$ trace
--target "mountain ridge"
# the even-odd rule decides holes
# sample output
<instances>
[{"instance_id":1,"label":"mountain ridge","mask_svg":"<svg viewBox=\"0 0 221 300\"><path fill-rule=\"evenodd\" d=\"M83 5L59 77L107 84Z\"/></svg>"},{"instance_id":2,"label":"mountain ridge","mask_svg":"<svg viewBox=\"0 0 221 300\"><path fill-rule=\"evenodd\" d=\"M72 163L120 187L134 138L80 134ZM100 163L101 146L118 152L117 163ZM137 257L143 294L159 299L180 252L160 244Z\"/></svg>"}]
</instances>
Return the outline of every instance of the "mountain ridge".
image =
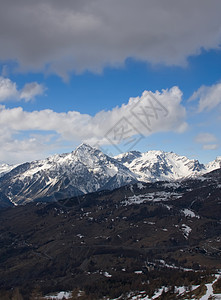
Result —
<instances>
[{"instance_id":1,"label":"mountain ridge","mask_svg":"<svg viewBox=\"0 0 221 300\"><path fill-rule=\"evenodd\" d=\"M120 161L132 171L137 174L140 180L145 182L149 181L162 180L176 180L187 177L192 176L199 175L199 173L207 173L207 166L203 164L199 163L199 161L195 159L189 159L184 156L180 156L173 152L166 152L158 150L151 150L143 153L130 153L130 152L116 156L115 158ZM214 162L211 162L211 167L209 171L212 171L216 166Z\"/></svg>"},{"instance_id":2,"label":"mountain ridge","mask_svg":"<svg viewBox=\"0 0 221 300\"><path fill-rule=\"evenodd\" d=\"M33 201L55 201L60 199L92 192L102 189L102 187L113 189L122 185L137 181L133 173L124 166L113 159L104 154L99 150L83 144L74 151L70 153L57 155L52 156L46 159L23 164L18 166L7 173L0 178L0 193L9 199L13 204L24 204ZM116 180L113 182L114 176Z\"/></svg>"},{"instance_id":3,"label":"mountain ridge","mask_svg":"<svg viewBox=\"0 0 221 300\"><path fill-rule=\"evenodd\" d=\"M40 201L49 202L106 189L111 190L131 183L140 182L152 182L165 180L170 181L180 180L190 177L196 177L218 168L221 162L221 157L218 157L213 161L206 165L200 164L198 160L191 160L184 156L180 156L172 152L166 152L158 150L153 150L142 153L138 151L131 151L114 157L110 157L99 150L87 144L80 144L72 153L57 154L42 160L38 160L18 165L14 167L6 165L0 169L5 171L0 178L0 206L16 205L23 204L34 201Z\"/></svg>"}]
</instances>

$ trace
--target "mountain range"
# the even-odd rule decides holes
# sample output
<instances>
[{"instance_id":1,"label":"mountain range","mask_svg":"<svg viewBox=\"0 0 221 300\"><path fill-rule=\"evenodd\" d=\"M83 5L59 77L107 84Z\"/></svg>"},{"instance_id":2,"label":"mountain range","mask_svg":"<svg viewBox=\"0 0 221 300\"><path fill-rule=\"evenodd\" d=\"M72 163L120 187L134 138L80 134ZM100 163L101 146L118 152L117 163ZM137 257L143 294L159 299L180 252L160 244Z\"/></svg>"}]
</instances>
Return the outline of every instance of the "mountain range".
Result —
<instances>
[{"instance_id":1,"label":"mountain range","mask_svg":"<svg viewBox=\"0 0 221 300\"><path fill-rule=\"evenodd\" d=\"M191 160L184 156L180 156L172 152L156 151L150 151L143 153L137 151L133 151L111 157L103 153L98 149L92 147L86 144L82 144L72 152L65 154L55 155L43 160L39 160L14 166L6 165L0 165L0 207L4 207L28 203L34 201L51 202L66 198L103 190L112 190L128 184L140 182L171 181L200 176L213 170L220 168L221 162L221 157L205 165L194 159Z\"/></svg>"}]
</instances>

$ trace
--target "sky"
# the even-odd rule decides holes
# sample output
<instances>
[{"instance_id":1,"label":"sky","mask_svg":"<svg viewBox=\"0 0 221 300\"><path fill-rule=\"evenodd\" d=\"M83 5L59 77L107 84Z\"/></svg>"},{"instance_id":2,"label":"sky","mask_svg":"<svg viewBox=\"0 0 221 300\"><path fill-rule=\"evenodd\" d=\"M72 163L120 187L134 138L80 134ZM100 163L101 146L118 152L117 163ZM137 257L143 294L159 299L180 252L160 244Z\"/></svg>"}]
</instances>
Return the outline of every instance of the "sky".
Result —
<instances>
[{"instance_id":1,"label":"sky","mask_svg":"<svg viewBox=\"0 0 221 300\"><path fill-rule=\"evenodd\" d=\"M68 0L64 1L54 0L9 0L1 3L0 20L0 163L16 164L44 158L53 154L70 152L83 142L100 149L108 155L114 155L133 150L144 152L151 150L171 151L206 163L221 155L220 147L221 103L221 0L215 0L136 0Z\"/></svg>"}]
</instances>

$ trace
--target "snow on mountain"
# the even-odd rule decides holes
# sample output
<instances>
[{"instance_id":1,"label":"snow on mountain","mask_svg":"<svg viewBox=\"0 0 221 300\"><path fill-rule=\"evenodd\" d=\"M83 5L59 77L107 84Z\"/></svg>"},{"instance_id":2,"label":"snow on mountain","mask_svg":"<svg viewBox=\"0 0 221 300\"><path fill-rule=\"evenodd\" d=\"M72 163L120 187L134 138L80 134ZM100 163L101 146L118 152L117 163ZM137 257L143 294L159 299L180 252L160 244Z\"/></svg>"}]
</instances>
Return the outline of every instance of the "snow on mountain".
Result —
<instances>
[{"instance_id":1,"label":"snow on mountain","mask_svg":"<svg viewBox=\"0 0 221 300\"><path fill-rule=\"evenodd\" d=\"M214 161L210 162L209 163L205 165L207 172L209 172L219 168L221 168L221 156L218 156Z\"/></svg>"},{"instance_id":2,"label":"snow on mountain","mask_svg":"<svg viewBox=\"0 0 221 300\"><path fill-rule=\"evenodd\" d=\"M152 150L145 153L135 152L130 152L116 156L115 159L122 163L134 173L137 174L139 180L147 182L147 181L170 180L177 180L183 178L195 176L206 172L206 167L202 164L200 164L198 160L191 160L184 156L180 156L172 152L156 151Z\"/></svg>"},{"instance_id":3,"label":"snow on mountain","mask_svg":"<svg viewBox=\"0 0 221 300\"><path fill-rule=\"evenodd\" d=\"M220 167L221 157L206 165L200 164L198 160L191 160L184 156L180 156L172 152L154 151L150 151L143 153L137 151L133 151L119 155L113 158L106 155L99 150L86 144L82 144L70 153L55 155L43 160L39 160L15 166L4 165L0 166L0 207L3 202L5 207L10 204L23 204L32 201L53 201L57 200L106 189L110 190L132 183L139 182L168 181L172 181L190 177L195 177Z\"/></svg>"},{"instance_id":4,"label":"snow on mountain","mask_svg":"<svg viewBox=\"0 0 221 300\"><path fill-rule=\"evenodd\" d=\"M113 189L137 181L136 176L128 169L123 165L114 159L104 154L99 150L83 143L74 151L68 154L55 155L43 160L22 164L0 178L0 194L5 195L9 200L15 204L21 204L36 200L50 201L79 195L85 193L94 192L103 189Z\"/></svg>"},{"instance_id":5,"label":"snow on mountain","mask_svg":"<svg viewBox=\"0 0 221 300\"><path fill-rule=\"evenodd\" d=\"M17 167L15 165L3 164L1 165L0 166L0 177L1 177L5 174L9 172L14 168Z\"/></svg>"},{"instance_id":6,"label":"snow on mountain","mask_svg":"<svg viewBox=\"0 0 221 300\"><path fill-rule=\"evenodd\" d=\"M142 157L142 153L138 151L130 151L130 152L119 154L121 155L115 156L115 160L116 159L120 162L124 164L129 164L135 160L136 159Z\"/></svg>"}]
</instances>

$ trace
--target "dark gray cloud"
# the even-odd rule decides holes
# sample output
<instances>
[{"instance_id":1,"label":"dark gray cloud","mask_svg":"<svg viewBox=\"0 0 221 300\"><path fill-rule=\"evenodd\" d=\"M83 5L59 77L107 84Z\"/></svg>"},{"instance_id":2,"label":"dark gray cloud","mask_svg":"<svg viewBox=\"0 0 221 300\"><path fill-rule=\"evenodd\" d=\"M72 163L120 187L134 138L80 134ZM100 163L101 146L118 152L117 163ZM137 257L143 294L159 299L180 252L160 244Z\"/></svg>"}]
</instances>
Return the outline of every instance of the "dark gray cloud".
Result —
<instances>
[{"instance_id":1,"label":"dark gray cloud","mask_svg":"<svg viewBox=\"0 0 221 300\"><path fill-rule=\"evenodd\" d=\"M181 65L185 63L188 56L200 53L202 48L211 49L220 47L221 41L221 23L220 18L221 4L220 0L137 0L68 0L64 1L56 0L9 0L1 2L0 19L0 61L11 59L17 61L22 70L42 70L56 73L64 77L69 71L81 72L87 69L98 73L105 66L111 65L116 66L120 65L129 57L154 63L160 63Z\"/></svg>"}]
</instances>

